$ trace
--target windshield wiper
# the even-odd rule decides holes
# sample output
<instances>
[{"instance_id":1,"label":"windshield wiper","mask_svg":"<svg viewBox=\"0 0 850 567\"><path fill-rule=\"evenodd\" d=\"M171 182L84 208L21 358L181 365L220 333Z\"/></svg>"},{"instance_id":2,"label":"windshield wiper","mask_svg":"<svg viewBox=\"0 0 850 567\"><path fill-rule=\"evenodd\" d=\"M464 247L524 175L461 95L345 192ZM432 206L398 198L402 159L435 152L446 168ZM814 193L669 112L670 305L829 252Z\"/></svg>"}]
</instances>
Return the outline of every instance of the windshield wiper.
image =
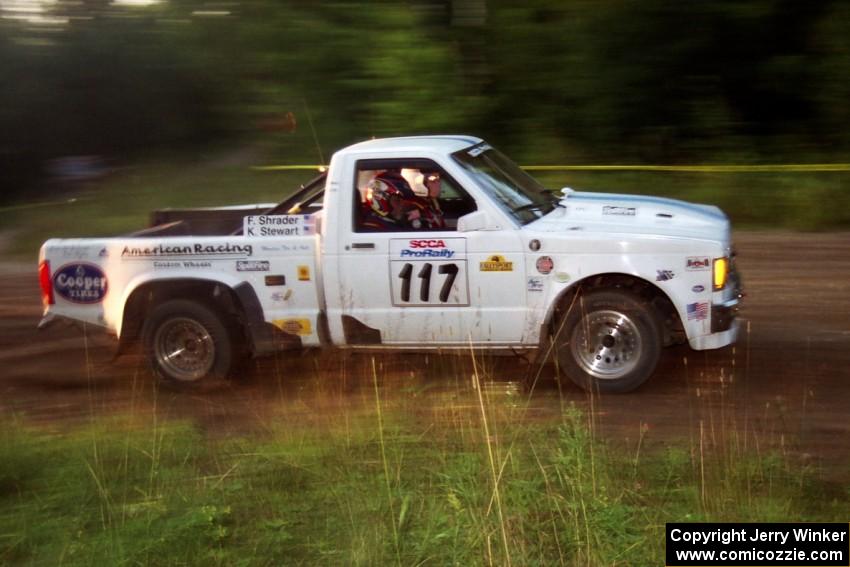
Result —
<instances>
[{"instance_id":1,"label":"windshield wiper","mask_svg":"<svg viewBox=\"0 0 850 567\"><path fill-rule=\"evenodd\" d=\"M562 199L556 195L552 193L548 193L552 203L553 204L557 207L566 208L566 207L567 206L562 203Z\"/></svg>"},{"instance_id":2,"label":"windshield wiper","mask_svg":"<svg viewBox=\"0 0 850 567\"><path fill-rule=\"evenodd\" d=\"M550 203L527 203L529 204L521 205L510 210L514 213L516 213L531 210L543 210L544 207Z\"/></svg>"},{"instance_id":3,"label":"windshield wiper","mask_svg":"<svg viewBox=\"0 0 850 567\"><path fill-rule=\"evenodd\" d=\"M550 206L554 209L556 207L565 207L557 196L547 192L545 196L549 198L547 203L540 203L538 202L525 204L511 209L513 213L523 212L529 210L543 210ZM543 212L549 212L548 210Z\"/></svg>"}]
</instances>

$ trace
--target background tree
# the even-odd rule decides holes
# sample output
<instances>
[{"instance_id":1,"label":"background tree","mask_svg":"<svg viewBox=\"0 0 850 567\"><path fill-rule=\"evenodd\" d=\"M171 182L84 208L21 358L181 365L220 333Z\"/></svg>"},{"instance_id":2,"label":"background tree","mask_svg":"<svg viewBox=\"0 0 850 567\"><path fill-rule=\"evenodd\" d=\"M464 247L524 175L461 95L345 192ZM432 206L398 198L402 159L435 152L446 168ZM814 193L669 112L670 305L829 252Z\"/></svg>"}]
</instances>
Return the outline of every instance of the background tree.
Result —
<instances>
[{"instance_id":1,"label":"background tree","mask_svg":"<svg viewBox=\"0 0 850 567\"><path fill-rule=\"evenodd\" d=\"M850 144L847 77L850 45L850 9L842 2L801 3L783 0L715 1L698 3L532 0L521 5L501 0L408 1L312 3L260 0L227 3L188 0L135 7L101 1L44 3L54 23L26 21L6 7L0 18L0 159L3 199L44 188L44 163L58 156L95 154L119 161L150 151L196 151L212 144L234 147L259 143L284 162L327 160L332 149L372 136L465 131L485 136L520 158L538 161L826 161L842 159ZM298 130L269 132L262 125L277 122L290 111L297 117Z\"/></svg>"}]
</instances>

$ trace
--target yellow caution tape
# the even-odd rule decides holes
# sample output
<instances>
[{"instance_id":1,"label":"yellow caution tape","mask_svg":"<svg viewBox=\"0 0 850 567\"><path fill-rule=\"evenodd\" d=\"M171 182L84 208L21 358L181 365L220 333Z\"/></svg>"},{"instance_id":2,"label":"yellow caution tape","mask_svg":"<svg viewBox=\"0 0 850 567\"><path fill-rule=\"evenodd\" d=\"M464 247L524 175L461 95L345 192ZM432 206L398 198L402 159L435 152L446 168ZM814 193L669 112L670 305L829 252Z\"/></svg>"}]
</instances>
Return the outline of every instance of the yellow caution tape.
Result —
<instances>
[{"instance_id":1,"label":"yellow caution tape","mask_svg":"<svg viewBox=\"0 0 850 567\"><path fill-rule=\"evenodd\" d=\"M261 171L277 171L300 170L307 170L320 171L326 169L327 165L270 165L268 166L255 166L251 167L252 170Z\"/></svg>"},{"instance_id":2,"label":"yellow caution tape","mask_svg":"<svg viewBox=\"0 0 850 567\"><path fill-rule=\"evenodd\" d=\"M645 171L678 172L725 173L772 172L831 172L850 171L850 164L776 164L774 165L682 165L678 166L668 165L536 165L520 166L524 169L531 171Z\"/></svg>"},{"instance_id":3,"label":"yellow caution tape","mask_svg":"<svg viewBox=\"0 0 850 567\"><path fill-rule=\"evenodd\" d=\"M850 164L785 164L763 165L636 165L523 165L522 168L529 171L647 171L670 172L723 173L780 172L835 172L850 171ZM322 171L328 167L323 165L269 165L267 166L255 166L250 169L258 171L284 171L305 170Z\"/></svg>"},{"instance_id":4,"label":"yellow caution tape","mask_svg":"<svg viewBox=\"0 0 850 567\"><path fill-rule=\"evenodd\" d=\"M2 207L0 207L0 213L9 211L30 209L35 208L73 204L77 203L81 201L90 200L90 197L80 197L78 198L72 198L64 200L60 200L47 202L18 204Z\"/></svg>"}]
</instances>

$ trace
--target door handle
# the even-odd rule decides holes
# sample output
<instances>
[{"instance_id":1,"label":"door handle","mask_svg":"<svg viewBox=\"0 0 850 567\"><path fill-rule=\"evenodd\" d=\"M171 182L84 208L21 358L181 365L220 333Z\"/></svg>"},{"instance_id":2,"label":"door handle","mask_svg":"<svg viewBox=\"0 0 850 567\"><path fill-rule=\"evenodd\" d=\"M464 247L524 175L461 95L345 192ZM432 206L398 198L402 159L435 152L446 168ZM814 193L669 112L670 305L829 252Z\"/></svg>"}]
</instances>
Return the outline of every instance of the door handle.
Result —
<instances>
[{"instance_id":1,"label":"door handle","mask_svg":"<svg viewBox=\"0 0 850 567\"><path fill-rule=\"evenodd\" d=\"M375 248L375 244L371 242L360 242L356 243L352 243L351 245L352 249L373 249Z\"/></svg>"}]
</instances>

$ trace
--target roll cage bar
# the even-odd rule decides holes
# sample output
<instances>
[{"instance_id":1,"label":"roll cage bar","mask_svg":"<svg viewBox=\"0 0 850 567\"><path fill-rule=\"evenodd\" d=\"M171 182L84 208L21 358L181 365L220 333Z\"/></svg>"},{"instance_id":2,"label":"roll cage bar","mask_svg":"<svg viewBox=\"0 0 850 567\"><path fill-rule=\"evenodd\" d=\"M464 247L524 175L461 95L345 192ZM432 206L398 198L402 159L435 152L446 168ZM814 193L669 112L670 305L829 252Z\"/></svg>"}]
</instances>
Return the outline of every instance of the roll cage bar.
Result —
<instances>
[{"instance_id":1,"label":"roll cage bar","mask_svg":"<svg viewBox=\"0 0 850 567\"><path fill-rule=\"evenodd\" d=\"M263 215L292 214L299 214L304 208L309 207L324 196L325 181L327 177L327 171L321 173L306 184L302 184L297 191L276 205L261 213ZM236 236L243 234L243 227L241 226L230 234Z\"/></svg>"}]
</instances>

